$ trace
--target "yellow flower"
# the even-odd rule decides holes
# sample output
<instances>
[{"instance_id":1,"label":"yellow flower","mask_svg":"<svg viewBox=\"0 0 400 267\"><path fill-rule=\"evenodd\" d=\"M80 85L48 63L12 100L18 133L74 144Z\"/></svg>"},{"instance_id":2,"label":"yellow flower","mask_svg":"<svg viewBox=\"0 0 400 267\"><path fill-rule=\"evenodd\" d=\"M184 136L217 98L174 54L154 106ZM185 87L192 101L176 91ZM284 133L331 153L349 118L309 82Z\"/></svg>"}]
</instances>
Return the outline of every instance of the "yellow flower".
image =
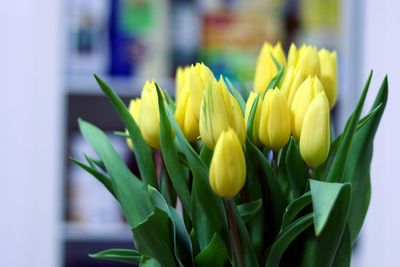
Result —
<instances>
[{"instance_id":1,"label":"yellow flower","mask_svg":"<svg viewBox=\"0 0 400 267\"><path fill-rule=\"evenodd\" d=\"M259 137L262 143L273 150L277 150L281 148L286 145L289 140L290 136L290 117L289 108L285 97L283 93L277 88L268 90L264 98L263 102L261 115L260 120Z\"/></svg>"},{"instance_id":2,"label":"yellow flower","mask_svg":"<svg viewBox=\"0 0 400 267\"><path fill-rule=\"evenodd\" d=\"M238 136L241 143L244 143L246 134L244 118L237 101L229 92L227 87L221 75L219 82L214 81L212 87L209 87L204 94L201 107L199 127L201 137L204 143L208 148L213 149L221 133L229 128L232 128Z\"/></svg>"},{"instance_id":3,"label":"yellow flower","mask_svg":"<svg viewBox=\"0 0 400 267\"><path fill-rule=\"evenodd\" d=\"M274 63L273 59L271 55L273 55L279 64L281 65L285 64L285 60L286 61L284 52L280 43L278 42L274 47L270 44L266 42L263 46L257 60L257 62L254 81L253 90L262 94L264 93L269 82L277 75L278 71Z\"/></svg>"},{"instance_id":4,"label":"yellow flower","mask_svg":"<svg viewBox=\"0 0 400 267\"><path fill-rule=\"evenodd\" d=\"M259 98L256 109L254 118L253 127L253 135L252 137L253 141L256 145L260 145L259 135L259 131L260 119L262 107L262 98ZM259 94L259 93L250 92L250 94L247 100L245 110L245 120L246 130L248 126L248 121L251 109L256 98Z\"/></svg>"},{"instance_id":5,"label":"yellow flower","mask_svg":"<svg viewBox=\"0 0 400 267\"><path fill-rule=\"evenodd\" d=\"M292 44L289 50L288 57L288 68L293 67L297 69L301 69L305 77L312 75L320 76L320 64L318 52L316 48L312 46L308 46L304 45L298 50L294 44Z\"/></svg>"},{"instance_id":6,"label":"yellow flower","mask_svg":"<svg viewBox=\"0 0 400 267\"><path fill-rule=\"evenodd\" d=\"M211 188L218 196L226 198L232 198L241 190L245 182L246 174L246 166L244 154L241 143L234 130L229 128L228 130L223 132L217 142L211 162L209 174L209 180Z\"/></svg>"},{"instance_id":7,"label":"yellow flower","mask_svg":"<svg viewBox=\"0 0 400 267\"><path fill-rule=\"evenodd\" d=\"M290 105L291 125L292 133L295 138L299 140L304 118L306 112L310 104L315 96L319 93L324 91L322 84L316 76L309 76L300 86L297 91L293 99L291 106Z\"/></svg>"},{"instance_id":8,"label":"yellow flower","mask_svg":"<svg viewBox=\"0 0 400 267\"><path fill-rule=\"evenodd\" d=\"M333 108L336 102L338 91L338 79L337 58L336 51L330 52L324 48L319 51L319 56L321 67L321 81L324 87L325 92L327 96L331 110Z\"/></svg>"},{"instance_id":9,"label":"yellow flower","mask_svg":"<svg viewBox=\"0 0 400 267\"><path fill-rule=\"evenodd\" d=\"M197 123L199 120L200 108L204 91L212 84L215 78L211 70L207 66L202 63L196 63L196 66L191 66L188 75L188 79L190 94L190 98L191 106L194 117Z\"/></svg>"},{"instance_id":10,"label":"yellow flower","mask_svg":"<svg viewBox=\"0 0 400 267\"><path fill-rule=\"evenodd\" d=\"M301 69L297 69L292 66L290 67L289 67L284 77L280 88L281 90L284 94L287 100L289 108L291 105L294 97L297 91L297 90L301 84L305 79L306 78L303 71Z\"/></svg>"},{"instance_id":11,"label":"yellow flower","mask_svg":"<svg viewBox=\"0 0 400 267\"><path fill-rule=\"evenodd\" d=\"M190 66L187 66L183 67L179 66L176 71L175 79L176 83L176 87L175 98L177 104L180 100L181 96L183 93L183 89L188 79L189 74L190 70Z\"/></svg>"},{"instance_id":12,"label":"yellow flower","mask_svg":"<svg viewBox=\"0 0 400 267\"><path fill-rule=\"evenodd\" d=\"M146 143L153 148L160 149L160 139L159 126L160 122L159 113L158 98L156 89L154 81L150 82L146 81L142 91L141 98L140 110L139 115L139 122L141 133Z\"/></svg>"},{"instance_id":13,"label":"yellow flower","mask_svg":"<svg viewBox=\"0 0 400 267\"><path fill-rule=\"evenodd\" d=\"M330 128L329 107L329 103L325 93L320 92L313 100L305 115L300 138L300 151L303 158L309 167L317 167L325 161L329 153L330 141Z\"/></svg>"},{"instance_id":14,"label":"yellow flower","mask_svg":"<svg viewBox=\"0 0 400 267\"><path fill-rule=\"evenodd\" d=\"M195 141L199 135L199 127L194 117L191 104L190 92L189 87L187 82L181 90L180 97L178 101L177 99L176 105L175 118L178 124L182 130L186 138L191 142Z\"/></svg>"},{"instance_id":15,"label":"yellow flower","mask_svg":"<svg viewBox=\"0 0 400 267\"><path fill-rule=\"evenodd\" d=\"M129 108L128 108L131 115L135 122L139 125L139 114L140 110L141 100L140 98L135 98L137 99L132 99L129 104ZM127 143L129 148L133 151L133 144L131 139L129 138L127 138ZM127 129L126 132L128 132Z\"/></svg>"}]
</instances>

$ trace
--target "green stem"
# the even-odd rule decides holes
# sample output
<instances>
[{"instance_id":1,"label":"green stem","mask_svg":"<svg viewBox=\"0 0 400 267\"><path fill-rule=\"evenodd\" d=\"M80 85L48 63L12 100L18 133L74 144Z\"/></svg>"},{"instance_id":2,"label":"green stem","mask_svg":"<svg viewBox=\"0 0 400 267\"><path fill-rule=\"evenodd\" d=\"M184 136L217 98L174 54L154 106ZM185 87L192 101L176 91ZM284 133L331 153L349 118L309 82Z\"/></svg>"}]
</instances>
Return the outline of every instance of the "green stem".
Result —
<instances>
[{"instance_id":1,"label":"green stem","mask_svg":"<svg viewBox=\"0 0 400 267\"><path fill-rule=\"evenodd\" d=\"M272 151L273 158L272 161L272 165L275 175L278 176L278 151Z\"/></svg>"},{"instance_id":2,"label":"green stem","mask_svg":"<svg viewBox=\"0 0 400 267\"><path fill-rule=\"evenodd\" d=\"M240 240L235 220L235 218L233 210L233 205L232 200L224 199L227 210L227 213L229 228L231 243L233 249L233 253L236 259L238 265L237 266L239 267L243 267L243 264L241 252Z\"/></svg>"}]
</instances>

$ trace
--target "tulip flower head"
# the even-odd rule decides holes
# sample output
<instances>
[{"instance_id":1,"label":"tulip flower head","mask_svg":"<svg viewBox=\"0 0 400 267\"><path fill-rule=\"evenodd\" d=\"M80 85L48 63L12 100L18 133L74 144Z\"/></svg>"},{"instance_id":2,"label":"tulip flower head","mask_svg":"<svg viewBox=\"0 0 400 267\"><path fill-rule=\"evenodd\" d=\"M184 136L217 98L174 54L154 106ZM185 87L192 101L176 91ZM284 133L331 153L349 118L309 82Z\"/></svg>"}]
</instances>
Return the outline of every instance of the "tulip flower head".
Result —
<instances>
[{"instance_id":1,"label":"tulip flower head","mask_svg":"<svg viewBox=\"0 0 400 267\"><path fill-rule=\"evenodd\" d=\"M262 100L263 99L259 98L256 109L254 117L253 128L252 133L253 131L252 139L253 141L257 146L261 144L260 140L259 139L259 129L260 121L262 106ZM246 130L248 126L248 122L251 109L257 96L259 96L259 93L251 92L247 100L245 110L245 120Z\"/></svg>"},{"instance_id":2,"label":"tulip flower head","mask_svg":"<svg viewBox=\"0 0 400 267\"><path fill-rule=\"evenodd\" d=\"M333 108L336 102L338 91L338 77L337 60L337 56L335 51L331 52L325 49L321 49L319 52L319 57L321 65L321 81L324 87L325 92L327 96L331 109Z\"/></svg>"},{"instance_id":3,"label":"tulip flower head","mask_svg":"<svg viewBox=\"0 0 400 267\"><path fill-rule=\"evenodd\" d=\"M244 118L237 101L229 92L227 87L221 75L219 81L214 81L211 87L207 88L202 100L199 125L200 135L205 145L210 149L214 149L216 143L221 133L229 128L232 128L238 136L241 143L244 143L246 134Z\"/></svg>"},{"instance_id":4,"label":"tulip flower head","mask_svg":"<svg viewBox=\"0 0 400 267\"><path fill-rule=\"evenodd\" d=\"M217 142L210 166L209 175L209 180L211 188L218 196L226 198L232 198L241 190L245 182L246 174L246 166L244 154L241 143L238 137L233 129L229 128L221 134Z\"/></svg>"},{"instance_id":5,"label":"tulip flower head","mask_svg":"<svg viewBox=\"0 0 400 267\"><path fill-rule=\"evenodd\" d=\"M283 93L280 89L277 88L268 90L264 98L262 106L262 110L260 119L259 136L262 143L271 149L276 151L286 145L289 140L291 131L290 126L290 114L288 105L285 97Z\"/></svg>"},{"instance_id":6,"label":"tulip flower head","mask_svg":"<svg viewBox=\"0 0 400 267\"><path fill-rule=\"evenodd\" d=\"M328 157L330 145L330 126L329 107L329 103L325 93L321 91L312 101L305 115L300 138L300 151L303 158L309 167L316 167L323 163L326 159Z\"/></svg>"},{"instance_id":7,"label":"tulip flower head","mask_svg":"<svg viewBox=\"0 0 400 267\"><path fill-rule=\"evenodd\" d=\"M298 49L296 47L293 43L289 49L288 60L288 68L293 67L302 70L305 77L311 75L320 76L320 62L318 52L316 48L312 46L304 45Z\"/></svg>"},{"instance_id":8,"label":"tulip flower head","mask_svg":"<svg viewBox=\"0 0 400 267\"><path fill-rule=\"evenodd\" d=\"M214 82L215 78L211 70L207 66L202 63L196 63L196 65L190 67L189 73L187 74L188 84L190 92L190 99L192 111L196 122L199 122L200 110L203 95L207 87Z\"/></svg>"},{"instance_id":9,"label":"tulip flower head","mask_svg":"<svg viewBox=\"0 0 400 267\"><path fill-rule=\"evenodd\" d=\"M284 94L287 100L289 108L291 105L294 97L299 87L305 79L306 78L302 69L295 68L292 66L290 67L289 67L283 79L282 83L280 87L281 90Z\"/></svg>"},{"instance_id":10,"label":"tulip flower head","mask_svg":"<svg viewBox=\"0 0 400 267\"><path fill-rule=\"evenodd\" d=\"M139 116L139 122L141 133L146 143L153 148L160 149L160 137L159 128L160 120L159 113L158 98L155 83L154 81L150 82L146 81L141 94L141 100Z\"/></svg>"},{"instance_id":11,"label":"tulip flower head","mask_svg":"<svg viewBox=\"0 0 400 267\"><path fill-rule=\"evenodd\" d=\"M292 134L295 138L299 140L304 118L306 112L310 104L315 96L319 93L324 91L322 84L316 76L309 76L300 86L297 90L290 107L291 125Z\"/></svg>"},{"instance_id":12,"label":"tulip flower head","mask_svg":"<svg viewBox=\"0 0 400 267\"><path fill-rule=\"evenodd\" d=\"M198 138L199 134L199 123L195 120L194 116L191 102L189 86L188 82L187 82L181 92L180 98L176 103L175 118L182 131L189 142L194 142Z\"/></svg>"},{"instance_id":13,"label":"tulip flower head","mask_svg":"<svg viewBox=\"0 0 400 267\"><path fill-rule=\"evenodd\" d=\"M269 82L277 75L278 71L277 67L276 67L272 57L273 56L277 61L281 65L285 65L286 59L284 52L280 43L279 42L274 46L268 43L264 43L264 44L258 57L257 62L254 81L253 90L262 94L263 95L267 87Z\"/></svg>"},{"instance_id":14,"label":"tulip flower head","mask_svg":"<svg viewBox=\"0 0 400 267\"><path fill-rule=\"evenodd\" d=\"M141 100L140 98L135 98L137 99L132 99L129 104L128 110L135 122L139 125L139 116ZM131 139L129 138L127 138L127 143L129 148L133 151L133 144ZM127 130L126 131L127 133Z\"/></svg>"}]
</instances>

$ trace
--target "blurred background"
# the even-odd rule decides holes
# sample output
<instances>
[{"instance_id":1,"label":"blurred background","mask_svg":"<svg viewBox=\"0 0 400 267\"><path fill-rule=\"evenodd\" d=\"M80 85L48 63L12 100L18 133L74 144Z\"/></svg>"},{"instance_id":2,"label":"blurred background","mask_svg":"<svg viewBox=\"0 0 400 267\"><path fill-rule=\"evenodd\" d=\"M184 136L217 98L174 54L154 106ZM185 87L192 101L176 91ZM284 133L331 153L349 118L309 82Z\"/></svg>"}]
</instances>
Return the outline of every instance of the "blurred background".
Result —
<instances>
[{"instance_id":1,"label":"blurred background","mask_svg":"<svg viewBox=\"0 0 400 267\"><path fill-rule=\"evenodd\" d=\"M345 120L353 108L370 68L375 70L367 106L371 104L374 96L385 74L389 73L390 95L388 105L375 141L375 152L371 172L373 194L369 212L359 241L354 249L352 267L398 266L397 245L400 241L398 197L400 178L397 169L399 144L395 142L399 128L400 106L395 103L400 98L399 85L400 53L397 46L400 40L398 33L400 1L392 0L323 0L123 0L1 0L0 5L0 182L0 266L78 267L83 266L125 266L112 263L91 260L86 254L112 247L131 247L131 235L117 204L100 184L69 161L68 155L82 160L83 154L94 155L78 131L76 120L81 117L95 124L109 133L117 149L132 169L136 170L135 162L123 139L112 134L116 130L123 130L122 124L96 84L92 74L96 73L112 86L126 101L139 94L146 79L154 79L164 88L172 91L174 87L174 74L177 66L203 61L218 75L223 74L238 83L252 82L257 54L264 41L281 42L286 50L292 41L299 45L305 43L337 50L339 59L339 99L334 111L334 118L337 129L342 129Z\"/></svg>"}]
</instances>

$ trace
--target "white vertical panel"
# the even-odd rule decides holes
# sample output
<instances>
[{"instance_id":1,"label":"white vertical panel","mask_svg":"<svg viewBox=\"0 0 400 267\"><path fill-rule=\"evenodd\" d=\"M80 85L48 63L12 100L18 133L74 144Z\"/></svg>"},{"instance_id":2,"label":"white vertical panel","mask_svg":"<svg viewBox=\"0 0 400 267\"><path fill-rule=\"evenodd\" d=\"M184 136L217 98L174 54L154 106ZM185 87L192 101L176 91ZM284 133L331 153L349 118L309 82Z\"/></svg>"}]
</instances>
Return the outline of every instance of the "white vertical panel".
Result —
<instances>
[{"instance_id":1,"label":"white vertical panel","mask_svg":"<svg viewBox=\"0 0 400 267\"><path fill-rule=\"evenodd\" d=\"M363 40L364 52L363 77L372 67L374 74L370 95L366 104L370 106L382 80L385 74L389 74L389 100L375 140L374 154L371 173L372 179L372 196L370 208L361 240L358 259L356 267L371 267L380 266L384 267L399 266L400 222L399 202L400 174L399 170L400 158L399 154L400 148L399 138L400 126L400 107L399 103L400 95L400 52L399 48L400 38L399 32L400 18L398 11L400 7L400 1L394 0L368 0L362 3L366 5L364 24L364 36Z\"/></svg>"},{"instance_id":2,"label":"white vertical panel","mask_svg":"<svg viewBox=\"0 0 400 267\"><path fill-rule=\"evenodd\" d=\"M27 266L38 266L48 267L59 266L59 249L58 234L61 170L61 120L61 52L60 1L52 0L2 0L0 4L0 115L0 175L1 179L0 194L0 227L1 231L0 246L0 260L2 266L22 267Z\"/></svg>"}]
</instances>

